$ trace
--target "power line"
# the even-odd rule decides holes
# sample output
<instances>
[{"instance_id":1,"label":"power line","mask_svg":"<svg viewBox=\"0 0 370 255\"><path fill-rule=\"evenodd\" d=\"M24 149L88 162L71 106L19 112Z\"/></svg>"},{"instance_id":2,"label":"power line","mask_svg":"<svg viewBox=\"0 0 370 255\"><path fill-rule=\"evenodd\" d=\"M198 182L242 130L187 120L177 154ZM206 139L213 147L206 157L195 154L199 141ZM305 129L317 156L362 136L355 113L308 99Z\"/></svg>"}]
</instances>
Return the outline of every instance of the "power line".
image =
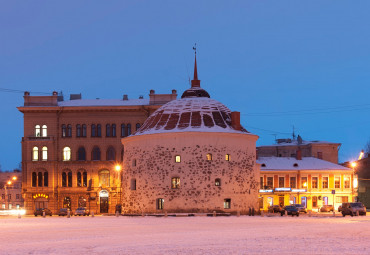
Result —
<instances>
[{"instance_id":1,"label":"power line","mask_svg":"<svg viewBox=\"0 0 370 255\"><path fill-rule=\"evenodd\" d=\"M4 88L0 88L0 92L15 93L23 93L26 91L13 89ZM52 93L48 92L43 92L29 91L30 93L37 94L42 94L49 95Z\"/></svg>"}]
</instances>

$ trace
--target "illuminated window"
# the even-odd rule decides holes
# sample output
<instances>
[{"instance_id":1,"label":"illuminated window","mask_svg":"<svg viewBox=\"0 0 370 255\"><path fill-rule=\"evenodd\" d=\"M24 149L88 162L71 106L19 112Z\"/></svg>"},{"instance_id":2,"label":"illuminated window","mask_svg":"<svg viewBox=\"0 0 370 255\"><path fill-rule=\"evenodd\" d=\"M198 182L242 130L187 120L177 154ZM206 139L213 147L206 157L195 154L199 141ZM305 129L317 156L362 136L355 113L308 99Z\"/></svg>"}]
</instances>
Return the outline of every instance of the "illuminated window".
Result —
<instances>
[{"instance_id":1,"label":"illuminated window","mask_svg":"<svg viewBox=\"0 0 370 255\"><path fill-rule=\"evenodd\" d=\"M180 178L178 177L174 177L170 180L172 180L171 183L171 187L172 189L176 189L180 188Z\"/></svg>"},{"instance_id":2,"label":"illuminated window","mask_svg":"<svg viewBox=\"0 0 370 255\"><path fill-rule=\"evenodd\" d=\"M45 125L43 125L42 128L41 136L43 137L47 137L47 126Z\"/></svg>"},{"instance_id":3,"label":"illuminated window","mask_svg":"<svg viewBox=\"0 0 370 255\"><path fill-rule=\"evenodd\" d=\"M267 177L267 188L271 189L272 187L273 189L273 177Z\"/></svg>"},{"instance_id":4,"label":"illuminated window","mask_svg":"<svg viewBox=\"0 0 370 255\"><path fill-rule=\"evenodd\" d=\"M35 128L35 135L36 137L40 137L41 135L41 130L40 125L36 125Z\"/></svg>"},{"instance_id":5,"label":"illuminated window","mask_svg":"<svg viewBox=\"0 0 370 255\"><path fill-rule=\"evenodd\" d=\"M45 161L48 159L48 149L45 145L43 148L42 146L42 160Z\"/></svg>"},{"instance_id":6,"label":"illuminated window","mask_svg":"<svg viewBox=\"0 0 370 255\"><path fill-rule=\"evenodd\" d=\"M225 156L225 160L228 161L230 161L230 154L226 154Z\"/></svg>"},{"instance_id":7,"label":"illuminated window","mask_svg":"<svg viewBox=\"0 0 370 255\"><path fill-rule=\"evenodd\" d=\"M350 188L350 177L349 176L345 176L344 179L344 188L348 188L346 189Z\"/></svg>"},{"instance_id":8,"label":"illuminated window","mask_svg":"<svg viewBox=\"0 0 370 255\"><path fill-rule=\"evenodd\" d=\"M130 190L136 190L136 179L131 179L130 186Z\"/></svg>"},{"instance_id":9,"label":"illuminated window","mask_svg":"<svg viewBox=\"0 0 370 255\"><path fill-rule=\"evenodd\" d=\"M69 197L64 197L63 204L63 208L66 208L71 209L71 198Z\"/></svg>"},{"instance_id":10,"label":"illuminated window","mask_svg":"<svg viewBox=\"0 0 370 255\"><path fill-rule=\"evenodd\" d=\"M339 177L335 177L335 188L340 188L341 185L340 184L341 180L340 175Z\"/></svg>"},{"instance_id":11,"label":"illuminated window","mask_svg":"<svg viewBox=\"0 0 370 255\"><path fill-rule=\"evenodd\" d=\"M181 161L181 157L178 155L175 156L175 161L176 163L180 163Z\"/></svg>"},{"instance_id":12,"label":"illuminated window","mask_svg":"<svg viewBox=\"0 0 370 255\"><path fill-rule=\"evenodd\" d=\"M231 199L224 199L224 209L230 209L231 207Z\"/></svg>"},{"instance_id":13,"label":"illuminated window","mask_svg":"<svg viewBox=\"0 0 370 255\"><path fill-rule=\"evenodd\" d=\"M301 188L307 188L307 177L301 177Z\"/></svg>"},{"instance_id":14,"label":"illuminated window","mask_svg":"<svg viewBox=\"0 0 370 255\"><path fill-rule=\"evenodd\" d=\"M312 189L317 189L318 187L318 177L312 177Z\"/></svg>"},{"instance_id":15,"label":"illuminated window","mask_svg":"<svg viewBox=\"0 0 370 255\"><path fill-rule=\"evenodd\" d=\"M70 161L71 159L71 151L70 147L64 147L63 150L63 161Z\"/></svg>"},{"instance_id":16,"label":"illuminated window","mask_svg":"<svg viewBox=\"0 0 370 255\"><path fill-rule=\"evenodd\" d=\"M105 186L109 187L110 185L110 174L109 170L101 170L99 173L99 186Z\"/></svg>"},{"instance_id":17,"label":"illuminated window","mask_svg":"<svg viewBox=\"0 0 370 255\"><path fill-rule=\"evenodd\" d=\"M32 154L32 160L34 161L38 161L39 159L39 152L38 147L33 147Z\"/></svg>"},{"instance_id":18,"label":"illuminated window","mask_svg":"<svg viewBox=\"0 0 370 255\"><path fill-rule=\"evenodd\" d=\"M221 186L221 179L220 178L216 178L215 181L215 186Z\"/></svg>"},{"instance_id":19,"label":"illuminated window","mask_svg":"<svg viewBox=\"0 0 370 255\"><path fill-rule=\"evenodd\" d=\"M279 182L279 188L285 187L285 183L283 182L285 182L285 178L284 177L280 177L278 178Z\"/></svg>"},{"instance_id":20,"label":"illuminated window","mask_svg":"<svg viewBox=\"0 0 370 255\"><path fill-rule=\"evenodd\" d=\"M80 198L79 196L78 205L80 207L86 207L87 205L87 203L86 198L85 198L81 196Z\"/></svg>"},{"instance_id":21,"label":"illuminated window","mask_svg":"<svg viewBox=\"0 0 370 255\"><path fill-rule=\"evenodd\" d=\"M290 177L290 188L296 188L296 177Z\"/></svg>"},{"instance_id":22,"label":"illuminated window","mask_svg":"<svg viewBox=\"0 0 370 255\"><path fill-rule=\"evenodd\" d=\"M156 204L157 210L163 210L164 208L164 199L163 198L159 198L156 200Z\"/></svg>"},{"instance_id":23,"label":"illuminated window","mask_svg":"<svg viewBox=\"0 0 370 255\"><path fill-rule=\"evenodd\" d=\"M80 172L79 170L77 173L77 186L80 187L86 187L87 185L87 175L86 170L85 172L82 168Z\"/></svg>"},{"instance_id":24,"label":"illuminated window","mask_svg":"<svg viewBox=\"0 0 370 255\"><path fill-rule=\"evenodd\" d=\"M212 154L208 153L206 156L207 160L210 161L212 160Z\"/></svg>"},{"instance_id":25,"label":"illuminated window","mask_svg":"<svg viewBox=\"0 0 370 255\"><path fill-rule=\"evenodd\" d=\"M322 177L322 188L324 189L328 189L328 177Z\"/></svg>"}]
</instances>

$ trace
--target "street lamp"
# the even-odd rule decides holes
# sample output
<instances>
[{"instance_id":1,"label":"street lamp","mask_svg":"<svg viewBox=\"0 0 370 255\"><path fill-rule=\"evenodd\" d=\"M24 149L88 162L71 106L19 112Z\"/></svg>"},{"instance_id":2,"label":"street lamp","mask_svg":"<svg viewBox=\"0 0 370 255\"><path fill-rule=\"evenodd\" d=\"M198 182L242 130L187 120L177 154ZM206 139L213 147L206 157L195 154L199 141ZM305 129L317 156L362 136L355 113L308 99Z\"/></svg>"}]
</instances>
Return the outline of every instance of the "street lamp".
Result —
<instances>
[{"instance_id":1,"label":"street lamp","mask_svg":"<svg viewBox=\"0 0 370 255\"><path fill-rule=\"evenodd\" d=\"M357 165L357 162L351 162L352 172L353 170L352 178L353 182L352 183L352 202L354 202L355 194L355 187L357 190L358 185L358 181L355 175L355 169Z\"/></svg>"},{"instance_id":2,"label":"street lamp","mask_svg":"<svg viewBox=\"0 0 370 255\"><path fill-rule=\"evenodd\" d=\"M117 172L117 176L120 178L116 178L119 180L119 193L118 191L119 197L119 201L120 207L122 203L121 200L121 192L122 184L121 175L120 171L122 170L122 166L120 164L116 164L115 167L115 171ZM118 198L117 201L118 203ZM117 212L117 207L116 210Z\"/></svg>"}]
</instances>

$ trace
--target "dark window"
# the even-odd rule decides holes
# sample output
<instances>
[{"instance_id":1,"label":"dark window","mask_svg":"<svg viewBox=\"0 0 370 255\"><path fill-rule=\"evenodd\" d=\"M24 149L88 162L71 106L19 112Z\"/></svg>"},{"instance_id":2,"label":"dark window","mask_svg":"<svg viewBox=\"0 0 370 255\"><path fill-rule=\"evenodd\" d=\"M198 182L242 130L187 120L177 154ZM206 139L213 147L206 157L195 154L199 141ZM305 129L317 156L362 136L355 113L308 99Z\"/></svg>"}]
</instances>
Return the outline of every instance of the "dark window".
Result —
<instances>
[{"instance_id":1,"label":"dark window","mask_svg":"<svg viewBox=\"0 0 370 255\"><path fill-rule=\"evenodd\" d=\"M328 177L322 177L322 187L323 189L327 189L328 187Z\"/></svg>"},{"instance_id":2,"label":"dark window","mask_svg":"<svg viewBox=\"0 0 370 255\"><path fill-rule=\"evenodd\" d=\"M106 137L110 137L111 135L111 128L110 124L107 124L106 127Z\"/></svg>"},{"instance_id":3,"label":"dark window","mask_svg":"<svg viewBox=\"0 0 370 255\"><path fill-rule=\"evenodd\" d=\"M72 126L69 124L67 127L67 135L68 137L72 137Z\"/></svg>"},{"instance_id":4,"label":"dark window","mask_svg":"<svg viewBox=\"0 0 370 255\"><path fill-rule=\"evenodd\" d=\"M72 187L72 172L68 172L68 187Z\"/></svg>"},{"instance_id":5,"label":"dark window","mask_svg":"<svg viewBox=\"0 0 370 255\"><path fill-rule=\"evenodd\" d=\"M32 172L32 187L36 187L37 185L37 176L36 172Z\"/></svg>"},{"instance_id":6,"label":"dark window","mask_svg":"<svg viewBox=\"0 0 370 255\"><path fill-rule=\"evenodd\" d=\"M76 137L81 137L81 126L82 125L78 124L76 126Z\"/></svg>"},{"instance_id":7,"label":"dark window","mask_svg":"<svg viewBox=\"0 0 370 255\"><path fill-rule=\"evenodd\" d=\"M231 199L224 199L224 209L230 209L231 207Z\"/></svg>"},{"instance_id":8,"label":"dark window","mask_svg":"<svg viewBox=\"0 0 370 255\"><path fill-rule=\"evenodd\" d=\"M172 189L176 189L180 188L180 178L178 177L173 177L171 180L171 187Z\"/></svg>"},{"instance_id":9,"label":"dark window","mask_svg":"<svg viewBox=\"0 0 370 255\"><path fill-rule=\"evenodd\" d=\"M101 137L101 125L99 124L97 124L97 137Z\"/></svg>"},{"instance_id":10,"label":"dark window","mask_svg":"<svg viewBox=\"0 0 370 255\"><path fill-rule=\"evenodd\" d=\"M127 136L131 135L131 124L127 124Z\"/></svg>"},{"instance_id":11,"label":"dark window","mask_svg":"<svg viewBox=\"0 0 370 255\"><path fill-rule=\"evenodd\" d=\"M66 125L63 124L62 127L62 137L66 137L67 134L66 129Z\"/></svg>"},{"instance_id":12,"label":"dark window","mask_svg":"<svg viewBox=\"0 0 370 255\"><path fill-rule=\"evenodd\" d=\"M82 126L82 137L86 137L87 135L86 125L84 123Z\"/></svg>"},{"instance_id":13,"label":"dark window","mask_svg":"<svg viewBox=\"0 0 370 255\"><path fill-rule=\"evenodd\" d=\"M83 172L83 187L87 187L87 172Z\"/></svg>"},{"instance_id":14,"label":"dark window","mask_svg":"<svg viewBox=\"0 0 370 255\"><path fill-rule=\"evenodd\" d=\"M107 160L116 160L116 156L115 149L113 147L109 147L107 151L107 157L106 155Z\"/></svg>"},{"instance_id":15,"label":"dark window","mask_svg":"<svg viewBox=\"0 0 370 255\"><path fill-rule=\"evenodd\" d=\"M296 188L296 177L290 177L290 188Z\"/></svg>"},{"instance_id":16,"label":"dark window","mask_svg":"<svg viewBox=\"0 0 370 255\"><path fill-rule=\"evenodd\" d=\"M48 187L48 172L44 172L44 187Z\"/></svg>"},{"instance_id":17,"label":"dark window","mask_svg":"<svg viewBox=\"0 0 370 255\"><path fill-rule=\"evenodd\" d=\"M20 194L16 194L16 199L19 199L20 198Z\"/></svg>"},{"instance_id":18,"label":"dark window","mask_svg":"<svg viewBox=\"0 0 370 255\"><path fill-rule=\"evenodd\" d=\"M86 159L86 151L84 147L80 147L78 150L78 157L77 157L79 161L85 161Z\"/></svg>"},{"instance_id":19,"label":"dark window","mask_svg":"<svg viewBox=\"0 0 370 255\"><path fill-rule=\"evenodd\" d=\"M264 189L264 181L263 183L264 177L260 177L260 189Z\"/></svg>"},{"instance_id":20,"label":"dark window","mask_svg":"<svg viewBox=\"0 0 370 255\"><path fill-rule=\"evenodd\" d=\"M86 207L87 205L87 203L86 198L82 197L79 197L78 204L79 207Z\"/></svg>"},{"instance_id":21,"label":"dark window","mask_svg":"<svg viewBox=\"0 0 370 255\"><path fill-rule=\"evenodd\" d=\"M43 175L42 177L42 172L38 172L38 187L42 187L43 185L43 177L42 179Z\"/></svg>"},{"instance_id":22,"label":"dark window","mask_svg":"<svg viewBox=\"0 0 370 255\"><path fill-rule=\"evenodd\" d=\"M62 187L66 187L67 185L67 176L65 172L63 172L62 175Z\"/></svg>"},{"instance_id":23,"label":"dark window","mask_svg":"<svg viewBox=\"0 0 370 255\"><path fill-rule=\"evenodd\" d=\"M138 131L139 130L141 125L138 123L136 125L136 131Z\"/></svg>"},{"instance_id":24,"label":"dark window","mask_svg":"<svg viewBox=\"0 0 370 255\"><path fill-rule=\"evenodd\" d=\"M278 181L279 179L279 186L280 188L285 187L284 180L285 180L284 177L279 177Z\"/></svg>"},{"instance_id":25,"label":"dark window","mask_svg":"<svg viewBox=\"0 0 370 255\"><path fill-rule=\"evenodd\" d=\"M81 172L77 172L77 186L80 187L82 186L82 177Z\"/></svg>"},{"instance_id":26,"label":"dark window","mask_svg":"<svg viewBox=\"0 0 370 255\"><path fill-rule=\"evenodd\" d=\"M323 153L321 152L317 152L317 158L319 159L323 159Z\"/></svg>"},{"instance_id":27,"label":"dark window","mask_svg":"<svg viewBox=\"0 0 370 255\"><path fill-rule=\"evenodd\" d=\"M112 130L112 135L111 133L112 137L116 137L116 124L112 124L111 128Z\"/></svg>"},{"instance_id":28,"label":"dark window","mask_svg":"<svg viewBox=\"0 0 370 255\"><path fill-rule=\"evenodd\" d=\"M136 179L131 179L130 186L130 190L136 190Z\"/></svg>"},{"instance_id":29,"label":"dark window","mask_svg":"<svg viewBox=\"0 0 370 255\"><path fill-rule=\"evenodd\" d=\"M269 189L273 188L273 177L267 177L267 188L271 188Z\"/></svg>"},{"instance_id":30,"label":"dark window","mask_svg":"<svg viewBox=\"0 0 370 255\"><path fill-rule=\"evenodd\" d=\"M164 199L162 198L158 198L156 201L157 209L159 210L163 210L164 208Z\"/></svg>"},{"instance_id":31,"label":"dark window","mask_svg":"<svg viewBox=\"0 0 370 255\"><path fill-rule=\"evenodd\" d=\"M133 165L135 167L137 163L136 159L133 159L132 163L132 167Z\"/></svg>"},{"instance_id":32,"label":"dark window","mask_svg":"<svg viewBox=\"0 0 370 255\"><path fill-rule=\"evenodd\" d=\"M313 189L317 189L318 187L318 177L312 177L312 187Z\"/></svg>"},{"instance_id":33,"label":"dark window","mask_svg":"<svg viewBox=\"0 0 370 255\"><path fill-rule=\"evenodd\" d=\"M92 160L101 160L101 153L99 147L94 147L92 151Z\"/></svg>"},{"instance_id":34,"label":"dark window","mask_svg":"<svg viewBox=\"0 0 370 255\"><path fill-rule=\"evenodd\" d=\"M221 179L220 178L216 178L215 181L215 186L221 186Z\"/></svg>"},{"instance_id":35,"label":"dark window","mask_svg":"<svg viewBox=\"0 0 370 255\"><path fill-rule=\"evenodd\" d=\"M125 137L126 135L125 124L121 124L121 137Z\"/></svg>"},{"instance_id":36,"label":"dark window","mask_svg":"<svg viewBox=\"0 0 370 255\"><path fill-rule=\"evenodd\" d=\"M97 125L93 124L91 126L91 137L96 137L96 126Z\"/></svg>"}]
</instances>

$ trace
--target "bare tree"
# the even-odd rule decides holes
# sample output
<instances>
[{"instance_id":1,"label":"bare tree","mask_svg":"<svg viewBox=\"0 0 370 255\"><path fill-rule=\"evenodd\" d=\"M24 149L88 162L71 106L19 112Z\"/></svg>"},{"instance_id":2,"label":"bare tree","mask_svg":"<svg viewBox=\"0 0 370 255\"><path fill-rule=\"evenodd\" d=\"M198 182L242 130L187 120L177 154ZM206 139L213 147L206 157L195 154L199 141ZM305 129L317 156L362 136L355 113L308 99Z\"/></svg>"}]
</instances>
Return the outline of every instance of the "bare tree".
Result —
<instances>
[{"instance_id":1,"label":"bare tree","mask_svg":"<svg viewBox=\"0 0 370 255\"><path fill-rule=\"evenodd\" d=\"M370 139L366 144L364 150L365 155L367 158L370 154Z\"/></svg>"}]
</instances>

